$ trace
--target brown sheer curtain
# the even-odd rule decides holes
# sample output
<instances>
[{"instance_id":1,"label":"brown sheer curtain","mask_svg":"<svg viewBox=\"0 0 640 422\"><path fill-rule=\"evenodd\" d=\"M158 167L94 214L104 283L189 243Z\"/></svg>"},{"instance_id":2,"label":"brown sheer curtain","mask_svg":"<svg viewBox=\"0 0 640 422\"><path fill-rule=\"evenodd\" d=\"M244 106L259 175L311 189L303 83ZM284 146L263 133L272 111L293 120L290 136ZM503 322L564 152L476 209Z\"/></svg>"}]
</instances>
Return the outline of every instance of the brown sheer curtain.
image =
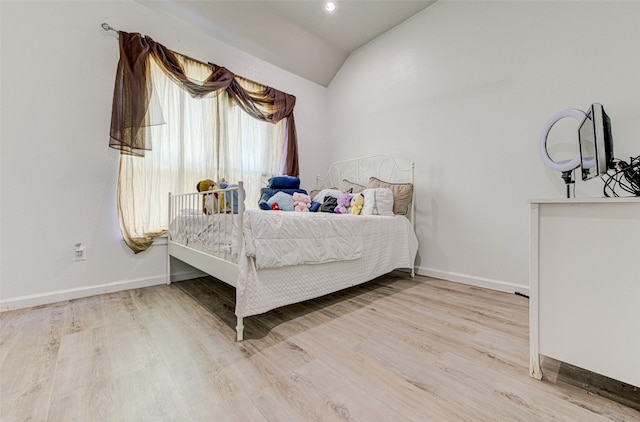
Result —
<instances>
[{"instance_id":1,"label":"brown sheer curtain","mask_svg":"<svg viewBox=\"0 0 640 422\"><path fill-rule=\"evenodd\" d=\"M152 121L148 114L149 107L153 106L152 87L150 83L149 56L153 56L166 74L180 86L194 97L202 97L214 91L224 89L243 110L256 119L273 123L286 118L286 133L283 174L299 176L297 138L293 111L296 100L295 96L245 79L234 74L225 68L209 63L212 68L212 75L201 84L191 81L184 73L176 54L162 45L138 33L128 33L119 31L120 57L116 73L109 146L121 150L121 153L144 156L144 151L152 148L142 128L163 122ZM254 90L247 90L242 86L248 83L259 88Z\"/></svg>"},{"instance_id":2,"label":"brown sheer curtain","mask_svg":"<svg viewBox=\"0 0 640 422\"><path fill-rule=\"evenodd\" d=\"M168 78L194 98L202 98L215 91L224 90L231 100L250 116L264 122L277 123L285 119L285 131L280 169L281 174L299 175L297 142L293 111L296 99L291 95L235 75L223 67L201 62L173 52L149 38L136 33L119 32L120 58L116 72L109 146L120 150L122 155L118 188L118 212L122 234L126 244L136 253L146 250L153 242L153 238L164 234L164 228L134 233L125 215L131 215L130 205L121 203L134 194L122 185L123 171L128 179L132 175L123 161L125 157L143 159L145 152L152 150L149 127L164 123L158 99L154 96L151 74L151 58ZM203 81L196 82L188 77L181 64L189 60L211 68L211 74ZM128 205L127 212L122 212Z\"/></svg>"}]
</instances>

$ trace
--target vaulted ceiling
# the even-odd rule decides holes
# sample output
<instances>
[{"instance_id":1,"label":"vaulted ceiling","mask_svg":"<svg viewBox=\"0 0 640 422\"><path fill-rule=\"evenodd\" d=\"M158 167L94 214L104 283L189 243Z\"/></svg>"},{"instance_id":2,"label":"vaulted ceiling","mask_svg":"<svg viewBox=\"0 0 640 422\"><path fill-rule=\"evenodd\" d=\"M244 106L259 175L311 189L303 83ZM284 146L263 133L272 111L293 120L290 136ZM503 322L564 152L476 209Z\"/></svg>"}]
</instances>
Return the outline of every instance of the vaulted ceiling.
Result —
<instances>
[{"instance_id":1,"label":"vaulted ceiling","mask_svg":"<svg viewBox=\"0 0 640 422\"><path fill-rule=\"evenodd\" d=\"M330 15L322 9L323 0L255 1L233 0L220 1L176 0L137 0L144 5L192 24L213 37L270 63L326 87L352 52L434 3L437 0L336 0L338 8Z\"/></svg>"}]
</instances>

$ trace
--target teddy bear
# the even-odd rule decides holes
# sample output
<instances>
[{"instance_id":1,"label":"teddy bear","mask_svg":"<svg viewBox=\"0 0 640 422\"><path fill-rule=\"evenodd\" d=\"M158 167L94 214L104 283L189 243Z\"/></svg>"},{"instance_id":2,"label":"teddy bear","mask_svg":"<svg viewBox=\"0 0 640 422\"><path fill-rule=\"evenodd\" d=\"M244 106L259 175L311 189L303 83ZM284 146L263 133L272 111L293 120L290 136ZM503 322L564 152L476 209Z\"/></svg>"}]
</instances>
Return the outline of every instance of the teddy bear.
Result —
<instances>
[{"instance_id":1,"label":"teddy bear","mask_svg":"<svg viewBox=\"0 0 640 422\"><path fill-rule=\"evenodd\" d=\"M293 193L294 206L294 210L298 212L309 212L311 205L311 199L309 195L297 192Z\"/></svg>"},{"instance_id":2,"label":"teddy bear","mask_svg":"<svg viewBox=\"0 0 640 422\"><path fill-rule=\"evenodd\" d=\"M350 213L353 215L359 215L361 212L362 208L364 204L364 196L360 193L356 193L358 194L354 194L350 202Z\"/></svg>"},{"instance_id":3,"label":"teddy bear","mask_svg":"<svg viewBox=\"0 0 640 422\"><path fill-rule=\"evenodd\" d=\"M338 197L337 204L336 209L335 207L334 213L343 214L347 214L349 211L350 203L353 196L353 194L349 193L341 193Z\"/></svg>"},{"instance_id":4,"label":"teddy bear","mask_svg":"<svg viewBox=\"0 0 640 422\"><path fill-rule=\"evenodd\" d=\"M216 183L210 179L205 179L197 183L196 187L198 192L206 192L212 190L216 187ZM207 210L207 201L212 194L204 194L202 198L202 209L204 214L209 214L213 213L213 209L208 213Z\"/></svg>"}]
</instances>

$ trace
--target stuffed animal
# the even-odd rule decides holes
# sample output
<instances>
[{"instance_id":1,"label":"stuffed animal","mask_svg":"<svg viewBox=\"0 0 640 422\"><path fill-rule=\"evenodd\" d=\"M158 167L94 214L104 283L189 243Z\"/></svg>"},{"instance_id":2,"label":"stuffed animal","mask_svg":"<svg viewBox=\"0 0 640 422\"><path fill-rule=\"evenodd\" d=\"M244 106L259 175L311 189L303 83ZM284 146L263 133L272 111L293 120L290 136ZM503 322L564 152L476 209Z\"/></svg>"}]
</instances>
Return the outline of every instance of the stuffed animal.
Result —
<instances>
[{"instance_id":1,"label":"stuffed animal","mask_svg":"<svg viewBox=\"0 0 640 422\"><path fill-rule=\"evenodd\" d=\"M309 195L301 193L295 192L293 194L294 206L294 210L298 212L309 212L311 205L311 199Z\"/></svg>"},{"instance_id":2,"label":"stuffed animal","mask_svg":"<svg viewBox=\"0 0 640 422\"><path fill-rule=\"evenodd\" d=\"M221 208L221 212L229 212L231 206L225 197L225 192L220 192L219 194L217 193L214 194L219 201L221 205L220 208ZM219 186L219 189L227 189L229 186L229 184L224 177L217 182L217 186ZM216 188L213 189L216 190Z\"/></svg>"},{"instance_id":3,"label":"stuffed animal","mask_svg":"<svg viewBox=\"0 0 640 422\"><path fill-rule=\"evenodd\" d=\"M359 215L361 212L362 208L364 204L364 196L360 193L358 193L354 195L353 196L350 203L350 213L353 215Z\"/></svg>"},{"instance_id":4,"label":"stuffed animal","mask_svg":"<svg viewBox=\"0 0 640 422\"><path fill-rule=\"evenodd\" d=\"M324 197L324 201L321 205L319 211L322 212L334 213L335 209L337 205L337 198L328 195Z\"/></svg>"},{"instance_id":5,"label":"stuffed animal","mask_svg":"<svg viewBox=\"0 0 640 422\"><path fill-rule=\"evenodd\" d=\"M334 212L340 214L347 214L349 211L350 203L353 196L353 194L349 193L342 193L338 196L337 205L334 211Z\"/></svg>"},{"instance_id":6,"label":"stuffed animal","mask_svg":"<svg viewBox=\"0 0 640 422\"><path fill-rule=\"evenodd\" d=\"M203 213L208 214L214 213L213 212L214 207L211 200L212 196L210 192L209 194L204 194L202 198L202 207ZM206 192L214 189L216 185L214 181L210 179L206 179L197 183L197 192ZM207 204L208 199L210 203L208 207ZM211 208L210 213L207 208Z\"/></svg>"},{"instance_id":7,"label":"stuffed animal","mask_svg":"<svg viewBox=\"0 0 640 422\"><path fill-rule=\"evenodd\" d=\"M294 211L294 201L292 195L291 195L281 191L274 194L267 202L273 211L273 204L276 203L279 210L284 211Z\"/></svg>"},{"instance_id":8,"label":"stuffed animal","mask_svg":"<svg viewBox=\"0 0 640 422\"><path fill-rule=\"evenodd\" d=\"M216 185L216 184L213 180L209 179L205 179L197 183L197 191L200 192L207 191L211 189L212 187Z\"/></svg>"}]
</instances>

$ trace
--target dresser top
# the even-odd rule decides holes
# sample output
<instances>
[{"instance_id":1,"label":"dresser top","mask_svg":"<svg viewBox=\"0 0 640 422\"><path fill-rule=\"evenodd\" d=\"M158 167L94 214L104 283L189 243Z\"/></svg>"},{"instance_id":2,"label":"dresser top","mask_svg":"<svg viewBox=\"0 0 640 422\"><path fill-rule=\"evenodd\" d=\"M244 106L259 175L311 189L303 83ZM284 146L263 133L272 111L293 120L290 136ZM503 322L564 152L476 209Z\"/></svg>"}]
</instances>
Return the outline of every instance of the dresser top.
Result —
<instances>
[{"instance_id":1,"label":"dresser top","mask_svg":"<svg viewBox=\"0 0 640 422\"><path fill-rule=\"evenodd\" d=\"M640 197L635 196L633 197L595 197L573 198L556 198L534 199L530 199L529 202L531 204L570 204L574 203L577 204L600 203L640 203Z\"/></svg>"}]
</instances>

